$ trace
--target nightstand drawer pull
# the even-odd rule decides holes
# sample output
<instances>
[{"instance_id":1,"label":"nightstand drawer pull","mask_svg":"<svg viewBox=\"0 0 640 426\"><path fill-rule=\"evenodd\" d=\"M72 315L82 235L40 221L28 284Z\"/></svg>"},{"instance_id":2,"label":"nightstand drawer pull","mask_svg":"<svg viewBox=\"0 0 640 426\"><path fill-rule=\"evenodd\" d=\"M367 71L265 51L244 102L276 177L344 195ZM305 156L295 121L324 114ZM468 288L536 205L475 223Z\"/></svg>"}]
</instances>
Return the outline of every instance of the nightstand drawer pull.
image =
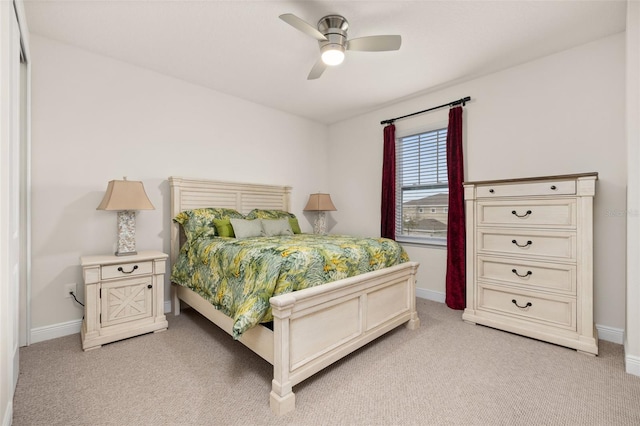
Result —
<instances>
[{"instance_id":1,"label":"nightstand drawer pull","mask_svg":"<svg viewBox=\"0 0 640 426\"><path fill-rule=\"evenodd\" d=\"M532 271L527 271L527 273L523 275L519 274L517 270L516 269L512 269L512 272L519 277L523 278L528 276L532 275Z\"/></svg>"},{"instance_id":2,"label":"nightstand drawer pull","mask_svg":"<svg viewBox=\"0 0 640 426\"><path fill-rule=\"evenodd\" d=\"M146 287L149 289L151 289L153 287L152 284L150 284Z\"/></svg>"},{"instance_id":3,"label":"nightstand drawer pull","mask_svg":"<svg viewBox=\"0 0 640 426\"><path fill-rule=\"evenodd\" d=\"M125 274L130 274L134 272L134 271L138 269L138 265L134 265L131 271L124 271L122 267L118 267L118 269L117 270Z\"/></svg>"},{"instance_id":4,"label":"nightstand drawer pull","mask_svg":"<svg viewBox=\"0 0 640 426\"><path fill-rule=\"evenodd\" d=\"M519 218L525 218L530 215L532 214L532 212L531 210L527 210L525 214L521 215L519 215L515 209L514 211L513 209L512 214Z\"/></svg>"},{"instance_id":5,"label":"nightstand drawer pull","mask_svg":"<svg viewBox=\"0 0 640 426\"><path fill-rule=\"evenodd\" d=\"M519 306L516 300L517 299L512 299L512 303L516 305L518 308L523 309L524 309L528 308L532 306L532 303L530 302L526 302L528 303L524 306Z\"/></svg>"},{"instance_id":6,"label":"nightstand drawer pull","mask_svg":"<svg viewBox=\"0 0 640 426\"><path fill-rule=\"evenodd\" d=\"M522 245L517 242L518 241L514 239L513 241L512 239L512 243L521 248L523 248L527 247L532 244L532 241L530 240L528 240L526 244Z\"/></svg>"},{"instance_id":7,"label":"nightstand drawer pull","mask_svg":"<svg viewBox=\"0 0 640 426\"><path fill-rule=\"evenodd\" d=\"M557 187L554 185L553 185L549 188L552 190L557 190Z\"/></svg>"}]
</instances>

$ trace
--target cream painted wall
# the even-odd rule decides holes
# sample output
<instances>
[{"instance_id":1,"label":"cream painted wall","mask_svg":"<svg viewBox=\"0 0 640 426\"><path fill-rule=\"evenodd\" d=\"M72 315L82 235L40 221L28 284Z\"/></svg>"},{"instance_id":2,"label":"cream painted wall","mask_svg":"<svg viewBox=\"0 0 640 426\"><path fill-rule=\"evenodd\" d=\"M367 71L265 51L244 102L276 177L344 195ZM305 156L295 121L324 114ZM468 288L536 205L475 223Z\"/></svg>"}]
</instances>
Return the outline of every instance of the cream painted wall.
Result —
<instances>
[{"instance_id":1,"label":"cream painted wall","mask_svg":"<svg viewBox=\"0 0 640 426\"><path fill-rule=\"evenodd\" d=\"M139 212L137 216L137 248L169 251L169 176L199 177L232 181L288 185L293 186L292 211L298 215L304 231L311 231L311 224L302 211L309 193L328 187L326 142L328 131L326 126L181 81L37 36L32 36L31 43L33 61L32 162L32 324L35 329L76 321L82 317L82 309L64 296L63 284L76 282L81 287L82 279L79 256L114 252L116 240L116 216L114 212L96 211L109 180L127 177L132 180L142 180L155 210ZM168 284L164 300L169 300Z\"/></svg>"},{"instance_id":2,"label":"cream painted wall","mask_svg":"<svg viewBox=\"0 0 640 426\"><path fill-rule=\"evenodd\" d=\"M465 108L464 121L466 180L500 179L597 171L599 175L595 205L595 319L597 324L624 330L625 316L626 138L625 133L625 35L618 34L528 63L404 101L377 111L332 125L329 129L330 190L338 211L331 213L333 224L332 232L365 235L380 235L380 188L382 157L382 120L418 111L467 96L473 99ZM421 264L418 276L418 290L444 294L445 258L442 248L408 247L410 256ZM396 122L397 135L422 130L447 120L447 110L440 110Z\"/></svg>"}]
</instances>

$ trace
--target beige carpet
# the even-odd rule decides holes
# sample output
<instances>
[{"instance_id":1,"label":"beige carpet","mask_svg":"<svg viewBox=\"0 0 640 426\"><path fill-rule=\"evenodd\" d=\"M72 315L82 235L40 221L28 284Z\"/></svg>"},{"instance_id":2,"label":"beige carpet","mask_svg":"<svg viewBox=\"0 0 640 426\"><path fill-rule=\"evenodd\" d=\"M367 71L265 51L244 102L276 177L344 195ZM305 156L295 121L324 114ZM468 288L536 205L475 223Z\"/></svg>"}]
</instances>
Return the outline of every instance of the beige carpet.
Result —
<instances>
[{"instance_id":1,"label":"beige carpet","mask_svg":"<svg viewBox=\"0 0 640 426\"><path fill-rule=\"evenodd\" d=\"M13 425L430 425L463 424L486 425L640 425L640 378L625 373L622 346L600 341L600 357L590 357L568 349L488 328L463 323L460 312L450 310L443 304L418 299L418 311L423 325L416 332L400 327L295 387L297 407L295 412L279 417L272 415L268 404L272 370L269 364L197 314L188 310L178 317L168 316L170 327L166 332L141 336L107 345L90 352L82 353L79 334L32 345L20 351L21 371L15 396Z\"/></svg>"}]
</instances>

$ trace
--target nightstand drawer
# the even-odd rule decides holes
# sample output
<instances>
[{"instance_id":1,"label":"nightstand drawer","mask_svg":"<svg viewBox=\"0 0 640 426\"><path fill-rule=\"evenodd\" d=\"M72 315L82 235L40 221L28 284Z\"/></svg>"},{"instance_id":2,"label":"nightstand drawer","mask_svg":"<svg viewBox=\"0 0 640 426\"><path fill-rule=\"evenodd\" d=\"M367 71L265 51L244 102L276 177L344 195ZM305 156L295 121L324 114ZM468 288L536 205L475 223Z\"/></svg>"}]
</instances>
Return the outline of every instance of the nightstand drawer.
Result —
<instances>
[{"instance_id":1,"label":"nightstand drawer","mask_svg":"<svg viewBox=\"0 0 640 426\"><path fill-rule=\"evenodd\" d=\"M571 228L575 228L576 224L576 204L575 199L571 200L565 200L515 201L498 201L478 202L477 218L478 226L519 226L526 227L547 226Z\"/></svg>"},{"instance_id":2,"label":"nightstand drawer","mask_svg":"<svg viewBox=\"0 0 640 426\"><path fill-rule=\"evenodd\" d=\"M141 262L134 262L117 264L105 266L102 266L101 271L101 278L104 279L123 278L135 276L152 274L153 270L153 261L143 261Z\"/></svg>"},{"instance_id":3,"label":"nightstand drawer","mask_svg":"<svg viewBox=\"0 0 640 426\"><path fill-rule=\"evenodd\" d=\"M477 251L486 254L504 254L528 257L552 258L556 260L574 261L576 257L576 235L572 232L566 232L540 231L528 230L522 231L515 229L499 230L479 229L477 235Z\"/></svg>"},{"instance_id":4,"label":"nightstand drawer","mask_svg":"<svg viewBox=\"0 0 640 426\"><path fill-rule=\"evenodd\" d=\"M520 260L505 258L479 256L477 263L478 267L477 276L479 280L496 282L508 285L513 285L528 289L545 289L558 291L573 296L576 291L576 266L572 264L561 264Z\"/></svg>"},{"instance_id":5,"label":"nightstand drawer","mask_svg":"<svg viewBox=\"0 0 640 426\"><path fill-rule=\"evenodd\" d=\"M508 197L529 196L576 195L576 182L572 180L549 180L542 182L512 183L500 183L484 185L477 185L476 192L478 198L485 198Z\"/></svg>"},{"instance_id":6,"label":"nightstand drawer","mask_svg":"<svg viewBox=\"0 0 640 426\"><path fill-rule=\"evenodd\" d=\"M512 316L525 318L572 330L576 330L575 318L576 298L553 297L540 293L514 291L508 288L478 284L478 304L477 309L502 314L508 314Z\"/></svg>"}]
</instances>

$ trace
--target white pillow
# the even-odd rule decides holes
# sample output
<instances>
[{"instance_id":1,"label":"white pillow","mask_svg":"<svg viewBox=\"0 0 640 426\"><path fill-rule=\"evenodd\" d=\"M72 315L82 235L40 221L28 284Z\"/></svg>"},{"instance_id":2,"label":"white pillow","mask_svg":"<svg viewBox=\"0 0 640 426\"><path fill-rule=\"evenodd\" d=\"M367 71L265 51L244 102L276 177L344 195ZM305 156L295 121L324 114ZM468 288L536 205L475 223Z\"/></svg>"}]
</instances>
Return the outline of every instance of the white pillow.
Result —
<instances>
[{"instance_id":1,"label":"white pillow","mask_svg":"<svg viewBox=\"0 0 640 426\"><path fill-rule=\"evenodd\" d=\"M263 236L271 236L290 235L294 235L288 219L284 218L282 219L261 219L262 226Z\"/></svg>"},{"instance_id":2,"label":"white pillow","mask_svg":"<svg viewBox=\"0 0 640 426\"><path fill-rule=\"evenodd\" d=\"M235 236L239 239L243 238L258 237L262 236L262 228L260 220L249 220L233 218L229 218L234 231Z\"/></svg>"}]
</instances>

